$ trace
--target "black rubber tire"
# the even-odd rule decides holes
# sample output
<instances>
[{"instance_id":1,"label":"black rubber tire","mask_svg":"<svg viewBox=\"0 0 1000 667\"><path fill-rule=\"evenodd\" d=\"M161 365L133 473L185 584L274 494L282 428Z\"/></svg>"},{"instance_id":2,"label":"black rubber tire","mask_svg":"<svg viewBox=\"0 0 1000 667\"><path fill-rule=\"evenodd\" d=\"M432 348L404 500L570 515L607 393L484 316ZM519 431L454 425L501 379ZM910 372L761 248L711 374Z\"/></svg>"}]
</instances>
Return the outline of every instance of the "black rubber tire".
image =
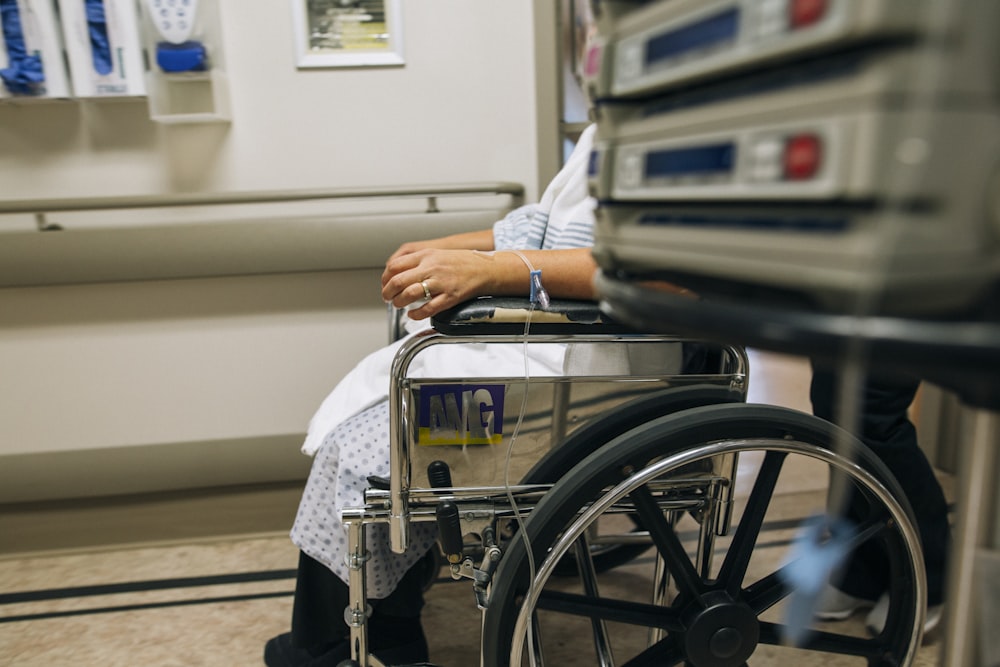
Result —
<instances>
[{"instance_id":1,"label":"black rubber tire","mask_svg":"<svg viewBox=\"0 0 1000 667\"><path fill-rule=\"evenodd\" d=\"M610 488L667 456L708 444L736 443L751 439L758 444L745 450L767 450L762 443L771 442L776 449L789 440L809 446L812 452L832 453L852 461L874 477L899 502L902 520L912 527L912 513L892 475L863 444L827 422L807 414L773 406L726 404L693 408L653 420L615 438L570 470L537 505L525 524L536 563L541 565L550 549L583 508L598 500ZM893 601L886 627L880 636L868 641L844 637L841 642L852 651L869 651L868 665L906 664L919 644L920 632L917 609L918 589L924 590L919 545L911 536L909 542L885 506L873 506L873 512L885 510L874 523L876 539L888 549L894 571L890 591ZM490 605L485 614L483 628L483 657L485 667L509 667L514 629L527 587L528 563L523 535L518 535L510 542L492 582ZM837 651L838 635L821 635L823 649ZM776 643L776 625L769 623L763 643ZM647 664L686 664L686 655L678 661L654 661ZM740 580L736 585L740 596L748 594ZM741 532L738 527L732 544L735 549ZM771 583L770 594L778 599L780 594ZM870 492L872 487L856 484L861 492ZM675 604L690 602L679 595ZM679 634L674 644L683 644L683 636ZM700 580L707 590L712 582ZM760 529L751 535L755 543ZM810 651L818 643L804 645Z\"/></svg>"}]
</instances>

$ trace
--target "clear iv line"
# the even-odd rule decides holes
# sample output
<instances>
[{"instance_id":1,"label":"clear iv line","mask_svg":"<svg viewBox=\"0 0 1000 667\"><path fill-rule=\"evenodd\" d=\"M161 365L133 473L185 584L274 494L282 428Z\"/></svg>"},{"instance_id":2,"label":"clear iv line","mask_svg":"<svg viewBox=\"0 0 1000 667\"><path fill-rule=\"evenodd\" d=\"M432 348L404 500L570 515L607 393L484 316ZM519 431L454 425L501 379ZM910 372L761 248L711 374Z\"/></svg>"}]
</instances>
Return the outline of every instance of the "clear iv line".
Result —
<instances>
[{"instance_id":1,"label":"clear iv line","mask_svg":"<svg viewBox=\"0 0 1000 667\"><path fill-rule=\"evenodd\" d=\"M512 432L507 448L504 465L504 482L506 494L525 545L529 571L529 594L534 584L536 566L525 524L511 489L510 474L510 465L513 449L527 408L528 390L530 386L530 375L528 351L528 335L536 301L532 300L529 305L523 336L524 388L521 405L517 421ZM535 652L528 650L530 667L535 667ZM527 259L518 251L511 251L517 254L533 269ZM529 624L527 635L530 644L533 631ZM547 307L548 299L547 293L545 297Z\"/></svg>"}]
</instances>

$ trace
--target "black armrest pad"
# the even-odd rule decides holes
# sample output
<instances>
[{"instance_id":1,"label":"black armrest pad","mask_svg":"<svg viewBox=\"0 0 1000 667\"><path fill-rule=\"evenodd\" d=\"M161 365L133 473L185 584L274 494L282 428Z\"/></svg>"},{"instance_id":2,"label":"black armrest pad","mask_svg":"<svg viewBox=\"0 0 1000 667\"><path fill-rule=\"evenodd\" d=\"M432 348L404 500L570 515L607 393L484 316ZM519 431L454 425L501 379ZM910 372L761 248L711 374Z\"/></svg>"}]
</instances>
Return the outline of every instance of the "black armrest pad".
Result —
<instances>
[{"instance_id":1,"label":"black armrest pad","mask_svg":"<svg viewBox=\"0 0 1000 667\"><path fill-rule=\"evenodd\" d=\"M506 335L523 333L526 319L530 308L529 299L522 297L482 297L465 302L434 316L431 321L434 329L446 335ZM596 302L561 299L553 299L545 310L537 306L531 312L530 334L611 333L634 333L635 329L616 322L600 310Z\"/></svg>"}]
</instances>

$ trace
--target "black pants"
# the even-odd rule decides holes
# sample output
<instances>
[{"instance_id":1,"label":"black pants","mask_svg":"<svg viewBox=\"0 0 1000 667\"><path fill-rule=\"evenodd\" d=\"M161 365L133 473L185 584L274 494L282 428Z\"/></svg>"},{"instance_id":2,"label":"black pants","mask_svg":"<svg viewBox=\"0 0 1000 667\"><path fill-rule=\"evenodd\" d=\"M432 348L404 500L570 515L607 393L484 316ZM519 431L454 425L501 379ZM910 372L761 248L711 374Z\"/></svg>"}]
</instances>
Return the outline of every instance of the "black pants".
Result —
<instances>
[{"instance_id":1,"label":"black pants","mask_svg":"<svg viewBox=\"0 0 1000 667\"><path fill-rule=\"evenodd\" d=\"M858 436L890 470L900 485L915 515L925 562L928 587L928 604L935 605L942 603L950 536L946 501L941 487L926 457L918 445L915 428L908 418L907 411L914 398L919 382L912 379L871 375L865 381L860 407ZM851 595L874 600L886 589L888 573L885 554L870 544L856 552L847 565L847 573L839 587ZM836 374L814 364L810 395L815 415L835 423L838 412L835 400L839 380ZM848 517L857 512L854 508L849 508Z\"/></svg>"},{"instance_id":2,"label":"black pants","mask_svg":"<svg viewBox=\"0 0 1000 667\"><path fill-rule=\"evenodd\" d=\"M347 638L350 630L345 621L344 613L349 601L349 587L325 566L304 553L300 552L293 606L291 630L293 644L299 648L310 650ZM393 639L403 640L399 633L417 629L423 604L423 577L419 563L406 573L394 591L387 597L381 600L368 600L374 610L369 622L373 635L379 634L379 625L388 619L392 626Z\"/></svg>"}]
</instances>

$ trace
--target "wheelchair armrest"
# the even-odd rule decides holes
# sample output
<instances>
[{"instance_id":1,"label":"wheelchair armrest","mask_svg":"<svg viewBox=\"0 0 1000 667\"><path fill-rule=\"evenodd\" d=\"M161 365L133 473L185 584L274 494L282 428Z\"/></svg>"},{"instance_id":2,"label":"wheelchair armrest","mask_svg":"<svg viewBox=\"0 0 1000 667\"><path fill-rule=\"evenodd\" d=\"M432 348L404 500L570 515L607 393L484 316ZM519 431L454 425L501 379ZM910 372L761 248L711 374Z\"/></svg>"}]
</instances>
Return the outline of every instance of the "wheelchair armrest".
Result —
<instances>
[{"instance_id":1,"label":"wheelchair armrest","mask_svg":"<svg viewBox=\"0 0 1000 667\"><path fill-rule=\"evenodd\" d=\"M530 301L524 297L481 297L463 303L432 317L433 329L446 335L501 335L522 334L530 310L532 316L528 334L560 335L564 334L595 333L621 334L635 333L635 330L613 320L601 311L595 302L564 299L552 299L548 308L543 310L536 306L532 311Z\"/></svg>"}]
</instances>

